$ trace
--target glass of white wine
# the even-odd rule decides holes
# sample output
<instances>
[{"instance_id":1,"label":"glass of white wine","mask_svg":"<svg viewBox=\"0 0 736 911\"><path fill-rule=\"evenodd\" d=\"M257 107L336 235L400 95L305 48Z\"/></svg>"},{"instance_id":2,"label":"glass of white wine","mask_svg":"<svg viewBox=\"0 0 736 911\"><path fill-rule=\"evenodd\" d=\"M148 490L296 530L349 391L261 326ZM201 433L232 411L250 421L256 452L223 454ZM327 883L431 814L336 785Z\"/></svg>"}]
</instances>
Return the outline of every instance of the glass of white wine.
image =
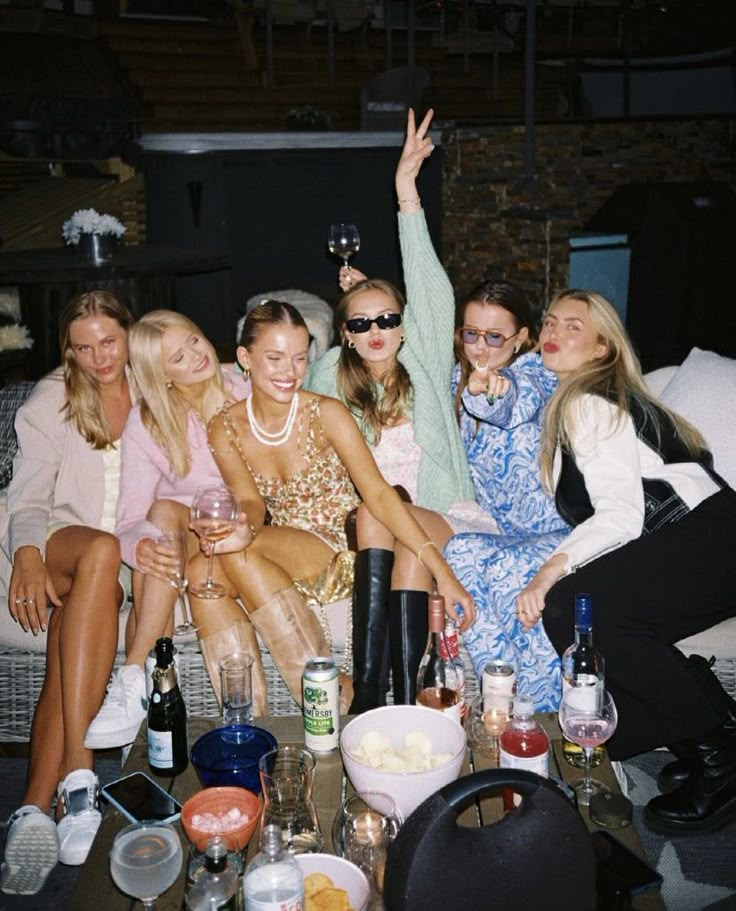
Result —
<instances>
[{"instance_id":1,"label":"glass of white wine","mask_svg":"<svg viewBox=\"0 0 736 911\"><path fill-rule=\"evenodd\" d=\"M169 551L172 560L167 573L171 585L177 592L183 621L174 628L174 636L178 638L192 637L197 630L190 613L185 591L188 585L187 576L187 565L188 559L186 534L182 531L164 531L157 539L157 544Z\"/></svg>"},{"instance_id":2,"label":"glass of white wine","mask_svg":"<svg viewBox=\"0 0 736 911\"><path fill-rule=\"evenodd\" d=\"M175 882L181 870L183 857L180 839L175 829L166 823L148 821L130 825L118 832L114 840L110 858L111 877L121 891L140 900L147 911L154 911L157 898Z\"/></svg>"},{"instance_id":3,"label":"glass of white wine","mask_svg":"<svg viewBox=\"0 0 736 911\"><path fill-rule=\"evenodd\" d=\"M203 487L197 490L192 502L190 511L191 527L200 538L204 538L213 545L229 536L235 528L239 509L238 501L227 487L220 485ZM225 597L226 591L222 584L214 582L212 577L213 569L214 547L210 547L207 578L203 584L189 586L189 592L197 598L210 599Z\"/></svg>"},{"instance_id":4,"label":"glass of white wine","mask_svg":"<svg viewBox=\"0 0 736 911\"><path fill-rule=\"evenodd\" d=\"M336 223L331 225L329 229L327 242L330 253L343 259L344 267L349 268L349 260L351 256L358 252L360 248L360 236L357 228L354 224Z\"/></svg>"}]
</instances>

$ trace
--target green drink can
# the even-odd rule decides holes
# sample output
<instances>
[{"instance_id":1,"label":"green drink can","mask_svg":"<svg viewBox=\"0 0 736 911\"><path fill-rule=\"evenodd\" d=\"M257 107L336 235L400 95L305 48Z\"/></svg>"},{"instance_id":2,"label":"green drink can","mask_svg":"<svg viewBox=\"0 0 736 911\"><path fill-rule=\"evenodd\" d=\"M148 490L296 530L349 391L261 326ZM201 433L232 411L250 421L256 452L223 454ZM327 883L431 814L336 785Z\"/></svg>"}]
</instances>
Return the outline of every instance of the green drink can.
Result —
<instances>
[{"instance_id":1,"label":"green drink can","mask_svg":"<svg viewBox=\"0 0 736 911\"><path fill-rule=\"evenodd\" d=\"M305 744L307 748L317 753L326 753L336 750L339 744L339 734L340 728L338 670L335 661L328 657L317 657L307 662L302 677L302 697Z\"/></svg>"}]
</instances>

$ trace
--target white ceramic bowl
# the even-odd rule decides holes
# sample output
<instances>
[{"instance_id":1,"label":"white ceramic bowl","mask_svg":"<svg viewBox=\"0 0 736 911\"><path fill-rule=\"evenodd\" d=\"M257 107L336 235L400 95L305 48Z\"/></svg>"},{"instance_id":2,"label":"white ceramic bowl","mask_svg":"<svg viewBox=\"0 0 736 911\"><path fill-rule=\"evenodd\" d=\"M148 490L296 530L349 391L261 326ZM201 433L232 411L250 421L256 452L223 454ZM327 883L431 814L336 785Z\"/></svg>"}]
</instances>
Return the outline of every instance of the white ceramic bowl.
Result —
<instances>
[{"instance_id":1,"label":"white ceramic bowl","mask_svg":"<svg viewBox=\"0 0 736 911\"><path fill-rule=\"evenodd\" d=\"M318 872L327 875L332 880L335 887L345 890L348 894L351 907L356 911L366 911L370 895L370 885L365 875L356 865L345 859L333 855L313 853L295 855L305 877L312 873Z\"/></svg>"},{"instance_id":2,"label":"white ceramic bowl","mask_svg":"<svg viewBox=\"0 0 736 911\"><path fill-rule=\"evenodd\" d=\"M376 790L389 793L405 820L429 796L458 777L465 757L466 737L464 729L448 716L439 711L420 706L401 705L378 708L359 715L346 725L340 737L340 746L344 767L355 789L359 791ZM386 734L396 749L404 747L404 737L408 732L421 731L431 739L433 753L450 753L452 757L447 764L431 770L416 772L398 772L376 769L361 763L352 757L351 750L358 746L363 736L372 731Z\"/></svg>"}]
</instances>

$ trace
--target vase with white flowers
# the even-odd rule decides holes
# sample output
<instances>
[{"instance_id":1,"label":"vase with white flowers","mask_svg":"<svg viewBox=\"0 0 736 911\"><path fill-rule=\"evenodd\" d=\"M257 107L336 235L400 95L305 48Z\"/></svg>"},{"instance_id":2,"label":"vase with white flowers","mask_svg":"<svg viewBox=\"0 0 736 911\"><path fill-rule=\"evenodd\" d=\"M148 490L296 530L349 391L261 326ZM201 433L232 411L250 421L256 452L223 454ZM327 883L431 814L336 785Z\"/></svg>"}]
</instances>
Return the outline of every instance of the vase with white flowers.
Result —
<instances>
[{"instance_id":1,"label":"vase with white flowers","mask_svg":"<svg viewBox=\"0 0 736 911\"><path fill-rule=\"evenodd\" d=\"M112 255L113 247L126 231L125 227L118 219L111 215L98 213L95 209L84 209L75 211L69 219L64 222L62 233L67 245L76 245L81 252L97 265L110 259Z\"/></svg>"}]
</instances>

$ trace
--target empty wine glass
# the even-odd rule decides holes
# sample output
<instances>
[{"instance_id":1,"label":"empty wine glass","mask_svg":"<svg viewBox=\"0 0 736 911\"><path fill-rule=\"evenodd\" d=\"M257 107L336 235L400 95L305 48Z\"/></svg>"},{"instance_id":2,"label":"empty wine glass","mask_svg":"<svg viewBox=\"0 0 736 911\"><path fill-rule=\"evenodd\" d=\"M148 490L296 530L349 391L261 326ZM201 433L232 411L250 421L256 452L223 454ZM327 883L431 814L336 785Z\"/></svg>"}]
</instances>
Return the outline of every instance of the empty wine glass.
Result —
<instances>
[{"instance_id":1,"label":"empty wine glass","mask_svg":"<svg viewBox=\"0 0 736 911\"><path fill-rule=\"evenodd\" d=\"M582 747L585 761L583 778L571 783L576 793L579 805L588 805L592 796L605 788L603 784L590 778L591 759L594 748L606 742L614 733L617 723L617 711L612 696L606 691L599 702L582 701L576 687L566 688L559 711L559 720L562 731L567 739Z\"/></svg>"},{"instance_id":2,"label":"empty wine glass","mask_svg":"<svg viewBox=\"0 0 736 911\"><path fill-rule=\"evenodd\" d=\"M403 822L403 818L392 797L384 792L368 790L354 793L346 799L335 817L332 830L333 846L336 854L349 860L363 870L375 893L382 894L387 848L395 838Z\"/></svg>"},{"instance_id":3,"label":"empty wine glass","mask_svg":"<svg viewBox=\"0 0 736 911\"><path fill-rule=\"evenodd\" d=\"M198 488L196 492L190 509L191 527L198 536L207 540L213 545L227 537L235 528L239 510L238 502L229 489L223 485ZM207 577L204 583L189 587L190 594L200 598L209 599L224 597L226 593L225 587L212 579L214 550L211 546L209 555Z\"/></svg>"},{"instance_id":4,"label":"empty wine glass","mask_svg":"<svg viewBox=\"0 0 736 911\"><path fill-rule=\"evenodd\" d=\"M188 560L187 535L182 531L168 531L162 533L156 540L158 545L168 550L172 558L172 562L167 572L171 585L176 589L182 614L183 622L174 627L174 635L179 638L192 636L197 630L192 618L186 596L187 584L186 571Z\"/></svg>"},{"instance_id":5,"label":"empty wine glass","mask_svg":"<svg viewBox=\"0 0 736 911\"><path fill-rule=\"evenodd\" d=\"M123 829L115 836L110 857L110 867L112 878L121 891L140 900L148 911L155 908L157 898L175 882L181 870L183 855L180 839L175 829L168 824L148 821L130 825Z\"/></svg>"},{"instance_id":6,"label":"empty wine glass","mask_svg":"<svg viewBox=\"0 0 736 911\"><path fill-rule=\"evenodd\" d=\"M349 269L349 260L351 256L358 252L360 248L360 237L356 225L350 224L337 223L331 225L329 229L327 242L329 251L334 255L342 258L345 267Z\"/></svg>"}]
</instances>

